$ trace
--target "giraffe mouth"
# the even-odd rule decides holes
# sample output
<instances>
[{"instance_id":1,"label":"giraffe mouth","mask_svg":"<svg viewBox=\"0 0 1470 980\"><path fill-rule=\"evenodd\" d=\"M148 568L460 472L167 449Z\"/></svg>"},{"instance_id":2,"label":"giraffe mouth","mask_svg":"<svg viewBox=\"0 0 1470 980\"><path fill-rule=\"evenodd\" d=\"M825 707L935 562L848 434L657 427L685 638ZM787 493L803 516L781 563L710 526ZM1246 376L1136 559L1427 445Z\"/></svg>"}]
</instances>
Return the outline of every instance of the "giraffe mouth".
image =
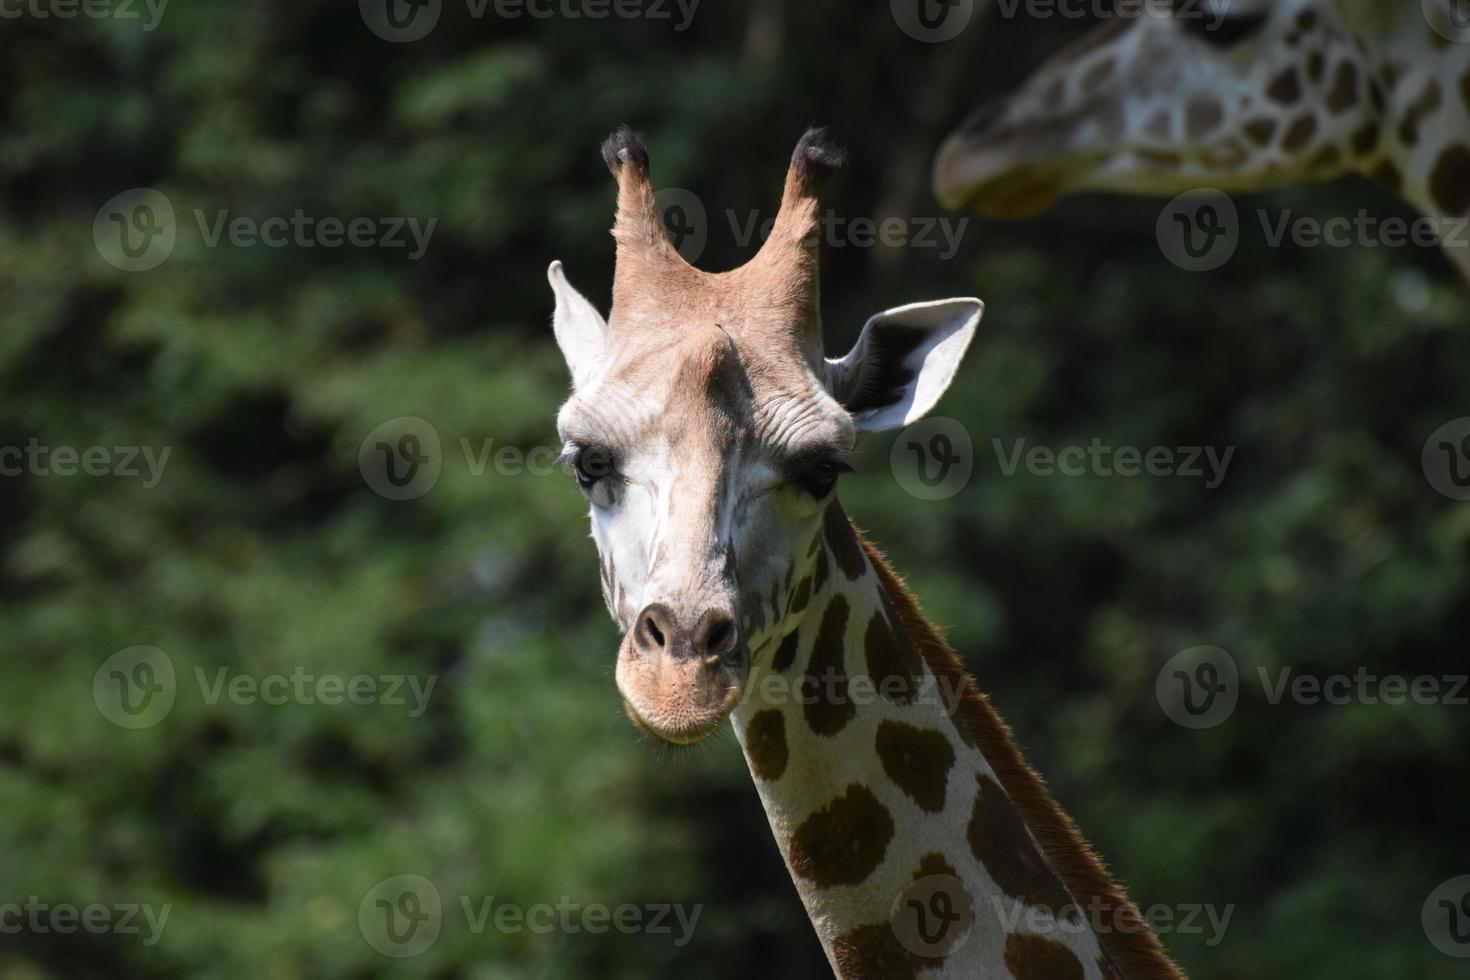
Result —
<instances>
[{"instance_id":1,"label":"giraffe mouth","mask_svg":"<svg viewBox=\"0 0 1470 980\"><path fill-rule=\"evenodd\" d=\"M1049 210L1069 190L1069 182L1093 162L1086 159L1066 159L1041 163L1023 159L1020 151L1001 144L983 145L962 137L951 137L939 151L934 174L934 191L941 203L950 210L975 210L987 217L1000 220L1030 218Z\"/></svg>"},{"instance_id":2,"label":"giraffe mouth","mask_svg":"<svg viewBox=\"0 0 1470 980\"><path fill-rule=\"evenodd\" d=\"M723 725L733 707L711 717L702 724L675 728L668 728L656 726L645 720L630 700L623 698L623 706L625 714L637 730L663 744L679 747L694 745L711 735Z\"/></svg>"},{"instance_id":3,"label":"giraffe mouth","mask_svg":"<svg viewBox=\"0 0 1470 980\"><path fill-rule=\"evenodd\" d=\"M651 654L626 646L620 654L615 675L625 714L637 729L661 743L676 746L692 745L706 738L722 726L740 701L744 689L749 660L742 646L727 656L694 657Z\"/></svg>"}]
</instances>

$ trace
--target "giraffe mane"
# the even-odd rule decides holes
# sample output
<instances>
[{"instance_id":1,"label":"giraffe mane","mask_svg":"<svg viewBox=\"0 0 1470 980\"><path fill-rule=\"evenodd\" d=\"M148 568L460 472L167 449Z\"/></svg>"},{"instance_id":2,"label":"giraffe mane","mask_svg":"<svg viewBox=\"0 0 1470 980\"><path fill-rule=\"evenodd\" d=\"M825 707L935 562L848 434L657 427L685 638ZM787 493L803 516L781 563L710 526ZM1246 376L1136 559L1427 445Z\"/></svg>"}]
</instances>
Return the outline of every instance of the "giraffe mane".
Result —
<instances>
[{"instance_id":1,"label":"giraffe mane","mask_svg":"<svg viewBox=\"0 0 1470 980\"><path fill-rule=\"evenodd\" d=\"M1171 961L1159 941L1073 821L1052 796L1040 774L1025 761L1008 724L999 716L939 631L923 614L905 582L857 527L852 528L877 573L883 590L943 690L961 692L955 720L976 740L1002 786L1075 900L1089 910L1097 903L1101 909L1094 924L1100 946L1130 980L1185 980L1184 974Z\"/></svg>"}]
</instances>

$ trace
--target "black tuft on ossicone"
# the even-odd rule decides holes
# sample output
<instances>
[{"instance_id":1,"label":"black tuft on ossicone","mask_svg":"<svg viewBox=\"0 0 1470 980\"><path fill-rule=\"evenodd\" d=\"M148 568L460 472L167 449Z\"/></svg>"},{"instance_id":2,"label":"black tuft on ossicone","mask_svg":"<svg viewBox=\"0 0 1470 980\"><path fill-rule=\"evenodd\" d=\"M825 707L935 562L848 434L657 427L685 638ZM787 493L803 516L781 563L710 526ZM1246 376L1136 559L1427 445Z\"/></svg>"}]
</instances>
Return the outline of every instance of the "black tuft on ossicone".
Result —
<instances>
[{"instance_id":1,"label":"black tuft on ossicone","mask_svg":"<svg viewBox=\"0 0 1470 980\"><path fill-rule=\"evenodd\" d=\"M846 151L833 141L827 127L811 127L800 139L793 154L792 167L804 183L820 182L845 163Z\"/></svg>"},{"instance_id":2,"label":"black tuft on ossicone","mask_svg":"<svg viewBox=\"0 0 1470 980\"><path fill-rule=\"evenodd\" d=\"M625 161L633 163L640 170L647 172L649 165L648 153L641 137L627 125L621 125L602 144L602 154L607 167L616 175L620 172Z\"/></svg>"}]
</instances>

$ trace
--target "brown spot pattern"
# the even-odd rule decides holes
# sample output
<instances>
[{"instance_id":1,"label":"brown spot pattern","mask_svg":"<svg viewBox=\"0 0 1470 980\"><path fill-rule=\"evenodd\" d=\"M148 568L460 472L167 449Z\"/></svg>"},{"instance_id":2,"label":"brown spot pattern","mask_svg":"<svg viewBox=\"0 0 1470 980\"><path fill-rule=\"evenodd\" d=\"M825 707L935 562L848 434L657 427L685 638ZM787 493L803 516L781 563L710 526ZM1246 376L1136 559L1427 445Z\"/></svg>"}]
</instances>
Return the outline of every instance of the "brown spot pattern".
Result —
<instances>
[{"instance_id":1,"label":"brown spot pattern","mask_svg":"<svg viewBox=\"0 0 1470 980\"><path fill-rule=\"evenodd\" d=\"M1028 905L1046 908L1059 916L1073 904L1064 887L1039 850L1034 840L1001 787L990 776L977 775L977 793L966 833L971 850L1003 893Z\"/></svg>"},{"instance_id":2,"label":"brown spot pattern","mask_svg":"<svg viewBox=\"0 0 1470 980\"><path fill-rule=\"evenodd\" d=\"M794 833L790 844L789 860L793 873L821 888L860 884L881 864L894 833L894 823L888 811L868 788L854 782L845 793L811 815Z\"/></svg>"},{"instance_id":3,"label":"brown spot pattern","mask_svg":"<svg viewBox=\"0 0 1470 980\"><path fill-rule=\"evenodd\" d=\"M813 577L812 591L814 595L820 595L828 577L830 560L825 547L819 547Z\"/></svg>"},{"instance_id":4,"label":"brown spot pattern","mask_svg":"<svg viewBox=\"0 0 1470 980\"><path fill-rule=\"evenodd\" d=\"M1344 62L1337 67L1332 87L1327 96L1327 106L1332 113L1338 114L1357 105L1359 100L1358 85L1358 71L1351 62Z\"/></svg>"},{"instance_id":5,"label":"brown spot pattern","mask_svg":"<svg viewBox=\"0 0 1470 980\"><path fill-rule=\"evenodd\" d=\"M1267 95L1274 101L1283 105L1293 104L1299 100L1301 93L1300 81L1296 69L1292 68L1285 71L1272 81L1267 89Z\"/></svg>"},{"instance_id":6,"label":"brown spot pattern","mask_svg":"<svg viewBox=\"0 0 1470 980\"><path fill-rule=\"evenodd\" d=\"M1399 124L1398 133L1401 142L1407 146L1412 146L1418 143L1421 123L1439 108L1441 101L1441 91L1437 81L1431 79L1420 96L1408 109Z\"/></svg>"},{"instance_id":7,"label":"brown spot pattern","mask_svg":"<svg viewBox=\"0 0 1470 980\"><path fill-rule=\"evenodd\" d=\"M857 712L848 691L848 680L844 660L844 640L849 612L847 601L842 595L833 596L822 619L805 675L799 686L802 697L804 714L808 724L816 734L828 736L836 735Z\"/></svg>"},{"instance_id":8,"label":"brown spot pattern","mask_svg":"<svg viewBox=\"0 0 1470 980\"><path fill-rule=\"evenodd\" d=\"M1283 139L1282 147L1289 152L1297 152L1304 148L1316 134L1318 125L1314 115L1306 114L1297 118L1289 127Z\"/></svg>"},{"instance_id":9,"label":"brown spot pattern","mask_svg":"<svg viewBox=\"0 0 1470 980\"><path fill-rule=\"evenodd\" d=\"M923 682L923 670L921 657L906 633L888 608L885 600L883 609L874 613L867 628L865 638L865 659L868 676L881 696L894 704L910 704L918 694Z\"/></svg>"},{"instance_id":10,"label":"brown spot pattern","mask_svg":"<svg viewBox=\"0 0 1470 980\"><path fill-rule=\"evenodd\" d=\"M1430 175L1429 182L1430 193L1436 205L1446 215L1458 216L1470 213L1470 149L1461 144L1455 144L1446 149L1439 157Z\"/></svg>"},{"instance_id":11,"label":"brown spot pattern","mask_svg":"<svg viewBox=\"0 0 1470 980\"><path fill-rule=\"evenodd\" d=\"M1355 156L1362 157L1368 155L1378 146L1381 131L1377 121L1370 121L1355 131L1351 138L1352 151Z\"/></svg>"},{"instance_id":12,"label":"brown spot pattern","mask_svg":"<svg viewBox=\"0 0 1470 980\"><path fill-rule=\"evenodd\" d=\"M923 729L903 723L886 720L878 725L875 741L875 749L886 774L922 811L937 813L943 810L949 773L955 762L955 753L947 738L938 731Z\"/></svg>"},{"instance_id":13,"label":"brown spot pattern","mask_svg":"<svg viewBox=\"0 0 1470 980\"><path fill-rule=\"evenodd\" d=\"M1386 159L1379 162L1372 172L1373 179L1395 190L1401 190L1403 182L1402 176L1399 170L1392 161Z\"/></svg>"},{"instance_id":14,"label":"brown spot pattern","mask_svg":"<svg viewBox=\"0 0 1470 980\"><path fill-rule=\"evenodd\" d=\"M1269 144L1277 131L1277 123L1274 119L1261 118L1247 122L1244 128L1247 137L1258 146L1264 146Z\"/></svg>"},{"instance_id":15,"label":"brown spot pattern","mask_svg":"<svg viewBox=\"0 0 1470 980\"><path fill-rule=\"evenodd\" d=\"M1326 144L1317 151L1308 164L1308 170L1316 172L1326 171L1334 169L1339 163L1341 159L1341 152L1335 145Z\"/></svg>"},{"instance_id":16,"label":"brown spot pattern","mask_svg":"<svg viewBox=\"0 0 1470 980\"><path fill-rule=\"evenodd\" d=\"M777 672L785 672L793 666L797 655L799 644L799 631L794 630L782 640L773 658L772 669Z\"/></svg>"},{"instance_id":17,"label":"brown spot pattern","mask_svg":"<svg viewBox=\"0 0 1470 980\"><path fill-rule=\"evenodd\" d=\"M777 781L785 772L789 759L789 752L785 734L784 716L776 709L766 709L757 713L751 718L746 730L746 748L752 770L758 777L769 782Z\"/></svg>"},{"instance_id":18,"label":"brown spot pattern","mask_svg":"<svg viewBox=\"0 0 1470 980\"><path fill-rule=\"evenodd\" d=\"M925 965L937 966L943 961L920 958L902 946L889 923L858 927L836 938L833 942L833 952L838 977L842 980L911 980L918 977L918 970Z\"/></svg>"},{"instance_id":19,"label":"brown spot pattern","mask_svg":"<svg viewBox=\"0 0 1470 980\"><path fill-rule=\"evenodd\" d=\"M1224 121L1224 109L1219 100L1212 97L1202 97L1191 100L1186 111L1186 126L1188 138L1197 139L1215 130Z\"/></svg>"},{"instance_id":20,"label":"brown spot pattern","mask_svg":"<svg viewBox=\"0 0 1470 980\"><path fill-rule=\"evenodd\" d=\"M790 613L795 614L803 612L807 607L812 591L812 580L809 576L802 579L795 589L790 606Z\"/></svg>"},{"instance_id":21,"label":"brown spot pattern","mask_svg":"<svg viewBox=\"0 0 1470 980\"><path fill-rule=\"evenodd\" d=\"M838 566L849 580L856 580L862 576L866 567L866 560L856 535L840 506L834 503L827 508L824 517L824 535L828 546Z\"/></svg>"},{"instance_id":22,"label":"brown spot pattern","mask_svg":"<svg viewBox=\"0 0 1470 980\"><path fill-rule=\"evenodd\" d=\"M913 876L913 880L917 881L922 878L937 875L946 875L958 878L958 873L939 852L931 851L922 856Z\"/></svg>"},{"instance_id":23,"label":"brown spot pattern","mask_svg":"<svg viewBox=\"0 0 1470 980\"><path fill-rule=\"evenodd\" d=\"M1307 75L1309 80L1314 83L1320 82L1323 76L1325 68L1325 61L1321 52L1314 50L1309 55L1307 67Z\"/></svg>"},{"instance_id":24,"label":"brown spot pattern","mask_svg":"<svg viewBox=\"0 0 1470 980\"><path fill-rule=\"evenodd\" d=\"M1040 936L1011 933L1005 938L1004 961L1015 980L1083 980L1084 972L1080 960L1066 947L1057 941Z\"/></svg>"}]
</instances>

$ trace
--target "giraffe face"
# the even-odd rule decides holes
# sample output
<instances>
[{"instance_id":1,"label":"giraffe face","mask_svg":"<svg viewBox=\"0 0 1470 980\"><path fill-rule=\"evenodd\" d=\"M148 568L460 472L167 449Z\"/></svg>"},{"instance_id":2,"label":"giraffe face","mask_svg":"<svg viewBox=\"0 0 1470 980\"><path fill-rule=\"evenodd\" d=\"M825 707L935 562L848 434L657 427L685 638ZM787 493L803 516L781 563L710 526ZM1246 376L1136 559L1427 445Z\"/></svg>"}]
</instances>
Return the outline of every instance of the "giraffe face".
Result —
<instances>
[{"instance_id":1,"label":"giraffe face","mask_svg":"<svg viewBox=\"0 0 1470 980\"><path fill-rule=\"evenodd\" d=\"M557 335L574 378L574 392L557 417L566 463L589 502L594 539L600 554L604 597L623 634L615 678L628 715L637 726L663 741L684 745L701 739L721 724L739 701L752 664L792 615L792 598L813 559L812 545L858 432L905 424L926 412L947 387L981 315L979 300L953 300L901 308L871 319L853 352L840 361L804 356L799 345L743 321L732 307L715 320L689 322L673 313L664 323L612 328L552 265Z\"/></svg>"},{"instance_id":2,"label":"giraffe face","mask_svg":"<svg viewBox=\"0 0 1470 980\"><path fill-rule=\"evenodd\" d=\"M935 192L948 207L973 206L995 217L1022 217L1044 210L1063 195L1087 190L1152 195L1181 193L1204 186L1239 192L1284 182L1331 177L1348 170L1366 169L1380 151L1382 96L1355 34L1400 15L1384 0L1177 0L1171 12L1117 18L1051 59L1013 94L973 115L945 143L936 162ZM1398 3L1415 15L1419 3Z\"/></svg>"}]
</instances>

